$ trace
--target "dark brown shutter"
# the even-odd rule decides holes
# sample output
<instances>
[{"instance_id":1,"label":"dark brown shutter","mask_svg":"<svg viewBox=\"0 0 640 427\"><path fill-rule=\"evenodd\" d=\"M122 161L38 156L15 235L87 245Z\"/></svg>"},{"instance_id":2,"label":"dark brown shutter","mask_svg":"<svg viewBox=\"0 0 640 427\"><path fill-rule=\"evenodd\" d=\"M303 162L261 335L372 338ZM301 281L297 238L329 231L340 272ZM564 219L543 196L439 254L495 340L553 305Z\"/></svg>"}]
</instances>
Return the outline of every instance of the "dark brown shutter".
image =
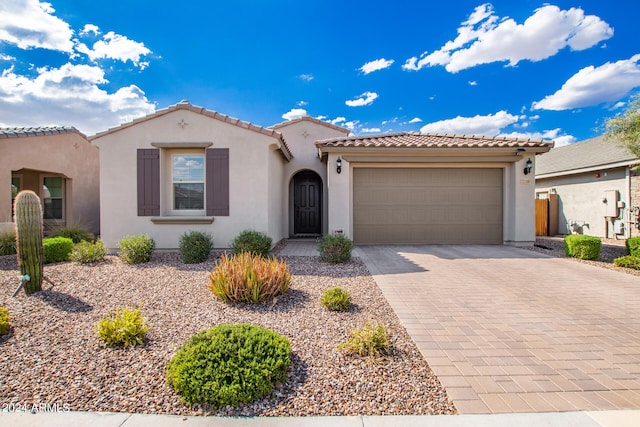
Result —
<instances>
[{"instance_id":1,"label":"dark brown shutter","mask_svg":"<svg viewBox=\"0 0 640 427\"><path fill-rule=\"evenodd\" d=\"M137 185L138 207L138 216L156 216L160 215L160 172L159 149L137 149Z\"/></svg>"},{"instance_id":2,"label":"dark brown shutter","mask_svg":"<svg viewBox=\"0 0 640 427\"><path fill-rule=\"evenodd\" d=\"M229 149L225 148L206 149L206 215L211 216L229 216Z\"/></svg>"}]
</instances>

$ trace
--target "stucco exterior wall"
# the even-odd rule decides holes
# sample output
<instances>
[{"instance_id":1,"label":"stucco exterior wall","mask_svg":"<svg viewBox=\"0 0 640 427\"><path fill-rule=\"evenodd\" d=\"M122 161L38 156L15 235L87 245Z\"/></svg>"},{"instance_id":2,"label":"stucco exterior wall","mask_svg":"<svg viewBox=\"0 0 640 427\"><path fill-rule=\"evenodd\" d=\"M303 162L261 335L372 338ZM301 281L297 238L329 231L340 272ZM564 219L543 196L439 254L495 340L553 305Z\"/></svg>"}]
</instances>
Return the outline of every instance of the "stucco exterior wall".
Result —
<instances>
[{"instance_id":1,"label":"stucco exterior wall","mask_svg":"<svg viewBox=\"0 0 640 427\"><path fill-rule=\"evenodd\" d=\"M0 139L0 186L6 190L0 192L0 222L11 222L11 200L10 183L12 171L25 170L23 188L32 188L42 190L42 178L51 174L62 175L68 179L65 189L65 220L68 225L80 225L97 234L99 230L100 221L99 216L99 151L82 135L76 132Z\"/></svg>"},{"instance_id":2,"label":"stucco exterior wall","mask_svg":"<svg viewBox=\"0 0 640 427\"><path fill-rule=\"evenodd\" d=\"M605 221L605 209L606 205L603 201L605 190L616 190L625 207L620 210L619 218L625 222L625 235L620 237L629 236L629 201L629 180L627 176L627 168L610 169L605 172L590 172L551 178L538 179L536 185L536 193L556 192L559 200L559 206L558 233L563 234L582 234L600 237L614 238L612 223Z\"/></svg>"},{"instance_id":3,"label":"stucco exterior wall","mask_svg":"<svg viewBox=\"0 0 640 427\"><path fill-rule=\"evenodd\" d=\"M107 247L116 248L119 240L125 235L147 233L155 239L157 248L173 249L178 247L180 235L188 230L194 230L211 233L215 248L228 248L233 240L242 230L251 229L267 233L276 242L283 238L281 227L276 224L281 220L278 209L269 207L273 199L278 206L282 204L278 186L274 186L270 174L276 178L283 161L278 153L273 150L273 145L279 143L276 138L215 119L187 110L176 110L97 137L93 142L100 147L101 204L102 238ZM212 143L211 148L229 148L229 195L230 201L229 216L216 216L212 224L154 224L148 216L137 216L136 159L136 150L140 148L154 148L151 143L170 143ZM161 149L161 165L164 155L169 155L168 149ZM165 180L167 171L161 170L160 181Z\"/></svg>"}]
</instances>

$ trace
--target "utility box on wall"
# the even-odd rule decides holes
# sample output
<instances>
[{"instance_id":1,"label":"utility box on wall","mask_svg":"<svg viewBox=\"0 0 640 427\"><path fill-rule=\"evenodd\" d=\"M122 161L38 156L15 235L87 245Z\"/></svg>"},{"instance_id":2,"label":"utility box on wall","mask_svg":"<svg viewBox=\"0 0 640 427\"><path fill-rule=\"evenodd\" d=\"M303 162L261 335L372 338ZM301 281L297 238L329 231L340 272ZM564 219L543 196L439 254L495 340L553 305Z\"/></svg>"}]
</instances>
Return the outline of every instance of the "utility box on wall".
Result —
<instances>
[{"instance_id":1,"label":"utility box on wall","mask_svg":"<svg viewBox=\"0 0 640 427\"><path fill-rule=\"evenodd\" d=\"M618 205L619 199L619 194L617 190L608 190L604 192L603 198L603 202L605 206L605 217L616 218L619 216L619 209Z\"/></svg>"}]
</instances>

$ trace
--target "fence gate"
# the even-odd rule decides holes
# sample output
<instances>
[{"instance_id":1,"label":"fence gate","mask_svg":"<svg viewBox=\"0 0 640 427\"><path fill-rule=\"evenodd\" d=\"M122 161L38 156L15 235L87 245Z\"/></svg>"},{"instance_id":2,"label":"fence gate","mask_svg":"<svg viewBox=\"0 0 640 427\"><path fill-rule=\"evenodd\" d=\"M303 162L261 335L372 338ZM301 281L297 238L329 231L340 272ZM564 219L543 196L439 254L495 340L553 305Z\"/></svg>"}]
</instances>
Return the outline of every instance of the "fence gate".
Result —
<instances>
[{"instance_id":1,"label":"fence gate","mask_svg":"<svg viewBox=\"0 0 640 427\"><path fill-rule=\"evenodd\" d=\"M535 214L536 232L536 236L547 236L549 231L549 199L535 199Z\"/></svg>"}]
</instances>

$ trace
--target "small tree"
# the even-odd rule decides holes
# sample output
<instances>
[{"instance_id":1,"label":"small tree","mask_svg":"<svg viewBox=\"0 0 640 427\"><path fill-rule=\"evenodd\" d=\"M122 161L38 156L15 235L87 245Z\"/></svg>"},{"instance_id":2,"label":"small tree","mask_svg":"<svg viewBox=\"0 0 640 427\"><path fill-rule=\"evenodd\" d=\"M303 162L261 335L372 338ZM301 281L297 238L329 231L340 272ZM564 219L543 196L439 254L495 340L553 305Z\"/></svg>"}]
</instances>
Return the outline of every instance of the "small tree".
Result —
<instances>
[{"instance_id":1,"label":"small tree","mask_svg":"<svg viewBox=\"0 0 640 427\"><path fill-rule=\"evenodd\" d=\"M605 121L606 131L605 135L607 139L615 141L621 144L637 157L640 158L640 94L636 94L629 103L627 108L622 115L618 115Z\"/></svg>"}]
</instances>

